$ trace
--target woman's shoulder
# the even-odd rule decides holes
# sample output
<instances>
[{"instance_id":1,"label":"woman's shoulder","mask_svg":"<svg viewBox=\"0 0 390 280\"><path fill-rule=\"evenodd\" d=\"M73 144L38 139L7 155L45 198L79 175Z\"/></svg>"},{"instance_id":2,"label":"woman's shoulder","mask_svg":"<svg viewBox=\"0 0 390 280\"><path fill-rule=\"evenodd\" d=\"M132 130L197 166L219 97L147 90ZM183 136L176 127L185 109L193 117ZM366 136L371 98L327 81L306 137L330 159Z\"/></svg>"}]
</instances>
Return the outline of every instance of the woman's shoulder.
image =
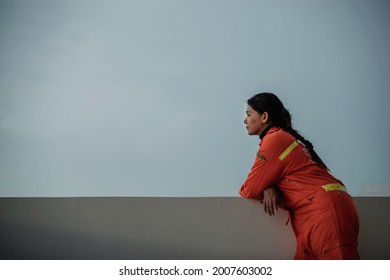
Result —
<instances>
[{"instance_id":1,"label":"woman's shoulder","mask_svg":"<svg viewBox=\"0 0 390 280\"><path fill-rule=\"evenodd\" d=\"M270 149L276 151L284 150L287 147L293 142L296 140L295 137L281 128L272 128L263 138L261 142L261 147L264 149Z\"/></svg>"},{"instance_id":2,"label":"woman's shoulder","mask_svg":"<svg viewBox=\"0 0 390 280\"><path fill-rule=\"evenodd\" d=\"M271 128L264 138L263 140L270 141L283 141L292 142L296 140L296 138L292 135L283 129L278 127L273 127L275 128Z\"/></svg>"}]
</instances>

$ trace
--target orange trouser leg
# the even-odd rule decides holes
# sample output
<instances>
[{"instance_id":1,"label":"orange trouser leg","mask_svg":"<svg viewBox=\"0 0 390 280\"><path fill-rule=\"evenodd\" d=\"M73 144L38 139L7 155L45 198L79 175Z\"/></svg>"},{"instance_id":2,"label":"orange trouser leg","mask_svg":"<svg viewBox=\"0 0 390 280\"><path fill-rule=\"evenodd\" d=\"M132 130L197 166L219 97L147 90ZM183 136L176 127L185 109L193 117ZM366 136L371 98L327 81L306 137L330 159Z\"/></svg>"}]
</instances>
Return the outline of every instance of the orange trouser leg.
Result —
<instances>
[{"instance_id":1,"label":"orange trouser leg","mask_svg":"<svg viewBox=\"0 0 390 280\"><path fill-rule=\"evenodd\" d=\"M357 240L359 224L358 216L356 210L353 200L348 194L342 191L331 191L329 192L317 193L307 199L303 207L294 213L294 218L292 219L294 231L297 238L297 251L294 259L359 259L359 255L357 249Z\"/></svg>"}]
</instances>

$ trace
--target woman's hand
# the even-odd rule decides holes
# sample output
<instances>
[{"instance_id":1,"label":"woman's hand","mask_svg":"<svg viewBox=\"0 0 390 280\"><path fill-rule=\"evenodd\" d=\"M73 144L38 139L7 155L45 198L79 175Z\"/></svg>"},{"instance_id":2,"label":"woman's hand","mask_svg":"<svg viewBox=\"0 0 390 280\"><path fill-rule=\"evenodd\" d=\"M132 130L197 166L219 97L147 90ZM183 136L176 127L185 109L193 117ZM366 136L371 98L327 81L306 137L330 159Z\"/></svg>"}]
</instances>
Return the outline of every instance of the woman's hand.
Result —
<instances>
[{"instance_id":1,"label":"woman's hand","mask_svg":"<svg viewBox=\"0 0 390 280\"><path fill-rule=\"evenodd\" d=\"M264 211L271 216L272 216L278 211L279 203L279 196L277 188L272 186L268 188L263 191L263 198L262 202L264 205Z\"/></svg>"}]
</instances>

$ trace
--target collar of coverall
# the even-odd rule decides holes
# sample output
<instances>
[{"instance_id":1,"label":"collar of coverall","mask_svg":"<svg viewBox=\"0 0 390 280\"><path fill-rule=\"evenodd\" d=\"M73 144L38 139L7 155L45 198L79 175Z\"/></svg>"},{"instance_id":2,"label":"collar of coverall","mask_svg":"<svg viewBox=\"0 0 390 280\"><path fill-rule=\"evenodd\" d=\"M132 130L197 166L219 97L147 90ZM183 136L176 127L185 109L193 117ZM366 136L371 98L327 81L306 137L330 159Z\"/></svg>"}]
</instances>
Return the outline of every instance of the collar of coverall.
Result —
<instances>
[{"instance_id":1,"label":"collar of coverall","mask_svg":"<svg viewBox=\"0 0 390 280\"><path fill-rule=\"evenodd\" d=\"M270 125L266 127L261 133L259 137L260 137L261 140L267 133L270 129L274 127L273 125Z\"/></svg>"}]
</instances>

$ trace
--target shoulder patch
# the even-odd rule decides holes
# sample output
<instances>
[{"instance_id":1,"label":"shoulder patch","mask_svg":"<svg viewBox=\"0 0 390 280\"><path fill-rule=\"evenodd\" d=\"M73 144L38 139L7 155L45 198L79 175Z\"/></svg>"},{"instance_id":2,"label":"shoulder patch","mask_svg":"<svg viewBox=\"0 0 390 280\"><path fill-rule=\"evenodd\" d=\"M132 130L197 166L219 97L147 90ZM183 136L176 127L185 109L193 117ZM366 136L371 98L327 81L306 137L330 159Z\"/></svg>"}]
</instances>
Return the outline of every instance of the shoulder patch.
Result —
<instances>
[{"instance_id":1,"label":"shoulder patch","mask_svg":"<svg viewBox=\"0 0 390 280\"><path fill-rule=\"evenodd\" d=\"M260 153L257 153L257 157L258 157L264 161L266 160L265 156Z\"/></svg>"}]
</instances>

